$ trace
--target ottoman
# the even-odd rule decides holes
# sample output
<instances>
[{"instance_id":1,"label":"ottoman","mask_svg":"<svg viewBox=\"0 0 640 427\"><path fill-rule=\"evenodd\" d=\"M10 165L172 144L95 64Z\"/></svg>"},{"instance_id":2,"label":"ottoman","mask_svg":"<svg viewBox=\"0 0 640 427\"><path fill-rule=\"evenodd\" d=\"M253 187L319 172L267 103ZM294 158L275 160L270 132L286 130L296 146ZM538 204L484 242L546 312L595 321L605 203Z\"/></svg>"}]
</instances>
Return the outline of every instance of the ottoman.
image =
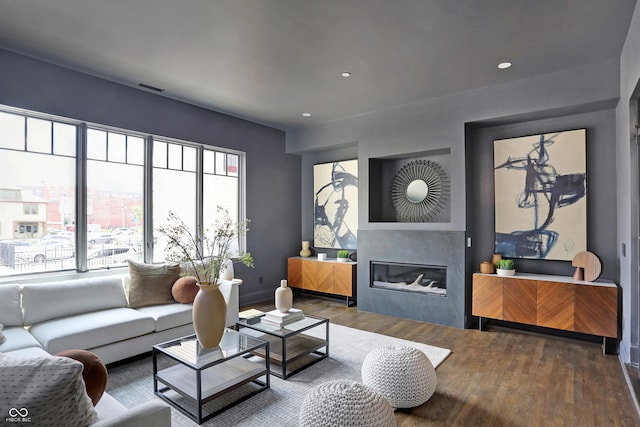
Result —
<instances>
[{"instance_id":1,"label":"ottoman","mask_svg":"<svg viewBox=\"0 0 640 427\"><path fill-rule=\"evenodd\" d=\"M371 351L364 360L361 371L363 383L369 386L385 397L393 408L408 408L418 406L426 402L435 392L437 381L435 369L426 355L418 349L410 346L402 345L389 345Z\"/></svg>"},{"instance_id":2,"label":"ottoman","mask_svg":"<svg viewBox=\"0 0 640 427\"><path fill-rule=\"evenodd\" d=\"M346 380L334 380L317 386L308 392L303 402L299 417L299 426L304 427L342 427L346 426L353 427L391 427L397 425L393 409L387 400L368 386L354 381Z\"/></svg>"}]
</instances>

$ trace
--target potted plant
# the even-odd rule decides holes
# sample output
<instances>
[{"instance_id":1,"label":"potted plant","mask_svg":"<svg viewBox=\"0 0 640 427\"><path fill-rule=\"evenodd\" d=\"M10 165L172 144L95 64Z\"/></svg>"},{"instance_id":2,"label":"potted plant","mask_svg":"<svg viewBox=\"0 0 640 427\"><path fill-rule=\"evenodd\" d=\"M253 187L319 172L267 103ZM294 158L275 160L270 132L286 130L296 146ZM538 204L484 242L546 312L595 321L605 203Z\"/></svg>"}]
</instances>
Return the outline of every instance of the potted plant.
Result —
<instances>
[{"instance_id":1,"label":"potted plant","mask_svg":"<svg viewBox=\"0 0 640 427\"><path fill-rule=\"evenodd\" d=\"M340 262L347 262L349 259L349 251L347 250L338 250L337 253L337 261Z\"/></svg>"},{"instance_id":2,"label":"potted plant","mask_svg":"<svg viewBox=\"0 0 640 427\"><path fill-rule=\"evenodd\" d=\"M254 267L253 259L250 253L238 254L235 258L231 250L232 244L237 237L246 233L249 219L236 223L232 220L227 210L218 207L217 219L211 228L201 228L194 233L175 213L170 211L168 215L168 225L159 227L157 231L167 239L166 260L180 262L183 275L191 275L195 277L199 288L193 303L193 320L195 332L201 345L206 348L217 347L222 337L226 324L226 303L218 287L222 272L229 261L240 262L249 267Z\"/></svg>"},{"instance_id":3,"label":"potted plant","mask_svg":"<svg viewBox=\"0 0 640 427\"><path fill-rule=\"evenodd\" d=\"M513 260L509 259L502 259L498 261L497 266L497 274L501 276L511 276L515 275L515 265Z\"/></svg>"},{"instance_id":4,"label":"potted plant","mask_svg":"<svg viewBox=\"0 0 640 427\"><path fill-rule=\"evenodd\" d=\"M249 267L253 267L254 263L251 254L247 252L234 257L231 251L231 245L235 239L249 231L247 226L250 221L246 219L238 223L234 223L226 209L217 207L218 217L211 228L201 228L196 234L191 231L178 215L171 211L168 214L168 225L159 227L157 231L167 239L167 260L180 262L187 274L195 276L199 284L206 285L216 284L227 261L240 262Z\"/></svg>"}]
</instances>

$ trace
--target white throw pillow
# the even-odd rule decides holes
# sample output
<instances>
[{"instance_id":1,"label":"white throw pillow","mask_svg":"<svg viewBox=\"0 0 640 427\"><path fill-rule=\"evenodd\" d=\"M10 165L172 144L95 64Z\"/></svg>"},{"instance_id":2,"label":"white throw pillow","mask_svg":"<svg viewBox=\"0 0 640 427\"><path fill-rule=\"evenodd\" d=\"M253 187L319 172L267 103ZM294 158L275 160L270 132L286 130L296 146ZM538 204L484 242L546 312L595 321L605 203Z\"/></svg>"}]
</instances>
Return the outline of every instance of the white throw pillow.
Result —
<instances>
[{"instance_id":1,"label":"white throw pillow","mask_svg":"<svg viewBox=\"0 0 640 427\"><path fill-rule=\"evenodd\" d=\"M97 421L97 414L86 392L82 376L83 364L74 360L63 357L49 357L19 358L0 353L0 414L4 417L13 418L12 422L53 427L80 426L87 426Z\"/></svg>"}]
</instances>

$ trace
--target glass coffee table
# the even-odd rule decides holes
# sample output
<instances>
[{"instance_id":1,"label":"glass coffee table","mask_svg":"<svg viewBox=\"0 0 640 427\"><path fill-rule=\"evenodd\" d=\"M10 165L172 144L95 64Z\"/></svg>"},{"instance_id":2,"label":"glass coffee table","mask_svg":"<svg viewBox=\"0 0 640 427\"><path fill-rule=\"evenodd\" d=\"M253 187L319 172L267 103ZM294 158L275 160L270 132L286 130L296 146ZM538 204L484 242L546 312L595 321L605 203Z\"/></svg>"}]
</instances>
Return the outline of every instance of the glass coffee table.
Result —
<instances>
[{"instance_id":1,"label":"glass coffee table","mask_svg":"<svg viewBox=\"0 0 640 427\"><path fill-rule=\"evenodd\" d=\"M255 357L256 352L269 355L269 343L227 328L218 347L212 349L202 348L195 335L193 335L152 346L154 393L195 421L200 424L236 404L247 399L269 387L269 358Z\"/></svg>"},{"instance_id":2,"label":"glass coffee table","mask_svg":"<svg viewBox=\"0 0 640 427\"><path fill-rule=\"evenodd\" d=\"M303 319L280 327L261 322L249 323L241 318L236 325L236 329L243 334L270 342L269 355L265 355L264 349L259 349L253 353L270 360L270 373L282 379L286 379L298 372L328 357L329 353L329 319L321 318L309 315L305 315Z\"/></svg>"}]
</instances>

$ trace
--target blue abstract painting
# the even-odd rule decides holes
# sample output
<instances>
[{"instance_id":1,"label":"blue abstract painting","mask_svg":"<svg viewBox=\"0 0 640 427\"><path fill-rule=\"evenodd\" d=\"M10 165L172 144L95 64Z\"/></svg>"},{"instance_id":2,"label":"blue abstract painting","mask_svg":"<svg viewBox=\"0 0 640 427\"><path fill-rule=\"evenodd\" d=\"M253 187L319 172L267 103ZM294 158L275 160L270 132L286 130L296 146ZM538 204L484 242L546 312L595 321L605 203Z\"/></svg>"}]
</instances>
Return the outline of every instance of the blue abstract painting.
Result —
<instances>
[{"instance_id":1,"label":"blue abstract painting","mask_svg":"<svg viewBox=\"0 0 640 427\"><path fill-rule=\"evenodd\" d=\"M495 215L495 251L505 257L559 260L572 260L577 253L587 250L586 189L586 129L575 130L498 140L494 141Z\"/></svg>"},{"instance_id":2,"label":"blue abstract painting","mask_svg":"<svg viewBox=\"0 0 640 427\"><path fill-rule=\"evenodd\" d=\"M358 209L358 160L347 160L314 165L314 248L357 249Z\"/></svg>"}]
</instances>

